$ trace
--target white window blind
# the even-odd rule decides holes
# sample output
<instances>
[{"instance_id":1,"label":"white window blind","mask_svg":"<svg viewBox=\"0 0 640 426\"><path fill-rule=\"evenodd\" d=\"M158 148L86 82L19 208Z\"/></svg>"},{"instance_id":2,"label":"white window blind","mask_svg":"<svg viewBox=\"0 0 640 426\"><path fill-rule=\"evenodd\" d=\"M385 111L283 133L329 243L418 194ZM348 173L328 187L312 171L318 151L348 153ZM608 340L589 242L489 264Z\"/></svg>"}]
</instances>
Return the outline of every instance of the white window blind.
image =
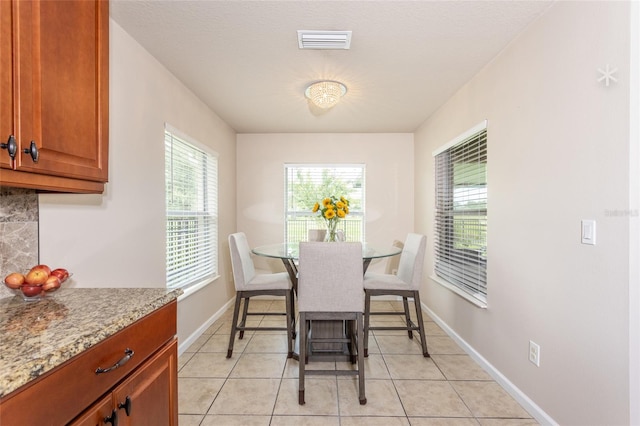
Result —
<instances>
[{"instance_id":1,"label":"white window blind","mask_svg":"<svg viewBox=\"0 0 640 426\"><path fill-rule=\"evenodd\" d=\"M435 250L435 275L475 299L486 302L487 290L486 268L487 263L487 131L485 122L457 138L435 153L435 234L434 238Z\"/></svg>"},{"instance_id":2,"label":"white window blind","mask_svg":"<svg viewBox=\"0 0 640 426\"><path fill-rule=\"evenodd\" d=\"M214 277L218 272L217 250L218 244L218 183L217 179L218 167L218 156L167 125L165 132L165 171L166 193L166 276L168 288L186 287Z\"/></svg>"},{"instance_id":3,"label":"white window blind","mask_svg":"<svg viewBox=\"0 0 640 426\"><path fill-rule=\"evenodd\" d=\"M322 229L326 226L316 213L312 213L313 205L329 196L343 196L349 200L349 213L345 218L340 220L338 228L343 230L347 241L365 241L364 213L365 197L365 164L285 164L285 241L293 243L301 241L307 241L308 229Z\"/></svg>"}]
</instances>

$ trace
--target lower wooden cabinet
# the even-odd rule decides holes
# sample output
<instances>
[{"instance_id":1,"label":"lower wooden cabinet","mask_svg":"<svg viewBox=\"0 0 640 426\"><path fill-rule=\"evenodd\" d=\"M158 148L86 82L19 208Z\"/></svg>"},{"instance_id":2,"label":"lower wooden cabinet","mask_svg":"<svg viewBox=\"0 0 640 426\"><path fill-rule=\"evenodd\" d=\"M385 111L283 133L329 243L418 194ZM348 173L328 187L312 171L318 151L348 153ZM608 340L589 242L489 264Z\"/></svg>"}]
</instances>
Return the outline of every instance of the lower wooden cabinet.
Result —
<instances>
[{"instance_id":1,"label":"lower wooden cabinet","mask_svg":"<svg viewBox=\"0 0 640 426\"><path fill-rule=\"evenodd\" d=\"M72 426L131 425L177 426L177 341L174 341L141 366L120 384L109 394L97 402L71 424Z\"/></svg>"},{"instance_id":2,"label":"lower wooden cabinet","mask_svg":"<svg viewBox=\"0 0 640 426\"><path fill-rule=\"evenodd\" d=\"M13 392L0 400L0 425L97 425L178 426L177 385L177 301L174 300L144 317Z\"/></svg>"}]
</instances>

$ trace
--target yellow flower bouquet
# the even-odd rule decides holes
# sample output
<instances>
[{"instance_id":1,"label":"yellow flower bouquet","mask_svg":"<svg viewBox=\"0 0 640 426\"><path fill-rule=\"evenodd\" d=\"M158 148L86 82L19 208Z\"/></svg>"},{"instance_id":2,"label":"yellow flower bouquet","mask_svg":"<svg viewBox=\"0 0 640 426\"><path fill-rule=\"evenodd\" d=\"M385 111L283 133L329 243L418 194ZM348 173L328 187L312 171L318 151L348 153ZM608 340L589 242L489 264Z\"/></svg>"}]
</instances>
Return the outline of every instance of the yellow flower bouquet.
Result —
<instances>
[{"instance_id":1,"label":"yellow flower bouquet","mask_svg":"<svg viewBox=\"0 0 640 426\"><path fill-rule=\"evenodd\" d=\"M319 212L319 217L323 219L327 227L327 241L336 242L336 228L339 220L345 218L348 213L349 215L349 200L342 196L339 199L334 196L330 196L323 199L321 203L316 202L312 210L313 213Z\"/></svg>"}]
</instances>

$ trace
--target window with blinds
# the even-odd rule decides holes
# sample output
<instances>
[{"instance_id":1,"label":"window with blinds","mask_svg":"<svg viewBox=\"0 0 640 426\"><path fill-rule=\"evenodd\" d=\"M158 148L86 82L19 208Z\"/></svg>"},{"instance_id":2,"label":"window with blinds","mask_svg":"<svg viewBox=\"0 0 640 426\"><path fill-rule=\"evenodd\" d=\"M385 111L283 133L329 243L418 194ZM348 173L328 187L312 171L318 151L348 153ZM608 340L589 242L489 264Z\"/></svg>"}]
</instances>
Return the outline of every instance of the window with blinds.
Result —
<instances>
[{"instance_id":1,"label":"window with blinds","mask_svg":"<svg viewBox=\"0 0 640 426\"><path fill-rule=\"evenodd\" d=\"M338 198L343 196L349 200L349 214L339 222L338 229L343 229L346 241L365 241L364 213L365 197L365 164L285 164L285 241L292 243L307 241L308 229L326 229L326 224L312 210L316 202L321 202L325 197L334 196Z\"/></svg>"},{"instance_id":2,"label":"window with blinds","mask_svg":"<svg viewBox=\"0 0 640 426\"><path fill-rule=\"evenodd\" d=\"M486 121L461 135L435 152L435 228L434 232L435 256L435 275L467 296L486 304L487 288L486 270L487 264L487 126Z\"/></svg>"},{"instance_id":3,"label":"window with blinds","mask_svg":"<svg viewBox=\"0 0 640 426\"><path fill-rule=\"evenodd\" d=\"M165 171L166 193L166 279L168 288L182 288L203 282L216 276L218 272L217 250L218 244L218 203L217 199L218 187L218 159L216 154L167 125L165 129Z\"/></svg>"}]
</instances>

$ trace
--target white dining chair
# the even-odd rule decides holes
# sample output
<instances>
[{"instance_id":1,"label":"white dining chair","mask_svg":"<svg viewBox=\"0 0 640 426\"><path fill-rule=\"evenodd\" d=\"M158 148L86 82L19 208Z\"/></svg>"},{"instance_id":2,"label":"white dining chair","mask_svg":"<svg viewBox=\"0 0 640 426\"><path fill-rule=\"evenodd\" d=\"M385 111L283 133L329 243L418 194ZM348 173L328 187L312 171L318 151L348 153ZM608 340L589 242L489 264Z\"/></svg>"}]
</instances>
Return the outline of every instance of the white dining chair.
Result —
<instances>
[{"instance_id":1,"label":"white dining chair","mask_svg":"<svg viewBox=\"0 0 640 426\"><path fill-rule=\"evenodd\" d=\"M370 330L407 330L409 338L413 340L413 331L418 331L423 355L425 357L429 357L419 294L419 289L422 279L422 275L426 246L426 236L410 232L405 240L404 247L399 259L397 274L368 272L364 275L365 302L364 325L364 354L368 357L368 335ZM403 312L371 311L371 299L375 296L398 296L403 298ZM370 326L370 319L371 315L404 315L405 326ZM410 296L414 300L416 315L416 324L411 320L408 302Z\"/></svg>"},{"instance_id":2,"label":"white dining chair","mask_svg":"<svg viewBox=\"0 0 640 426\"><path fill-rule=\"evenodd\" d=\"M229 244L234 282L236 294L227 358L231 358L236 334L239 331L239 338L243 339L244 331L265 330L287 330L288 358L292 358L293 352L292 341L295 337L295 316L293 288L288 272L256 274L255 269L247 239L244 233L240 232L229 235ZM286 312L249 312L249 298L262 295L285 296ZM247 315L286 315L286 327L250 327L246 325ZM237 323L240 312L240 305L244 299L241 322Z\"/></svg>"},{"instance_id":3,"label":"white dining chair","mask_svg":"<svg viewBox=\"0 0 640 426\"><path fill-rule=\"evenodd\" d=\"M388 258L385 268L385 274L392 274L397 275L400 257L400 253L396 255ZM397 240L393 240L392 246L402 249L404 248L404 242Z\"/></svg>"},{"instance_id":4,"label":"white dining chair","mask_svg":"<svg viewBox=\"0 0 640 426\"><path fill-rule=\"evenodd\" d=\"M305 375L358 375L359 393L360 404L366 404L365 387L363 314L364 308L362 245L358 242L338 244L329 242L301 242L299 249L298 308L299 314L299 405L305 404ZM357 358L357 370L308 370L305 363L310 362L309 349L314 343L334 343L349 344L351 352L349 358L352 362ZM321 321L338 320L347 321L347 336L320 338L309 334L312 321ZM355 322L355 340L353 327Z\"/></svg>"},{"instance_id":5,"label":"white dining chair","mask_svg":"<svg viewBox=\"0 0 640 426\"><path fill-rule=\"evenodd\" d=\"M309 229L308 232L308 241L311 242L321 242L325 240L327 231L326 229Z\"/></svg>"}]
</instances>

